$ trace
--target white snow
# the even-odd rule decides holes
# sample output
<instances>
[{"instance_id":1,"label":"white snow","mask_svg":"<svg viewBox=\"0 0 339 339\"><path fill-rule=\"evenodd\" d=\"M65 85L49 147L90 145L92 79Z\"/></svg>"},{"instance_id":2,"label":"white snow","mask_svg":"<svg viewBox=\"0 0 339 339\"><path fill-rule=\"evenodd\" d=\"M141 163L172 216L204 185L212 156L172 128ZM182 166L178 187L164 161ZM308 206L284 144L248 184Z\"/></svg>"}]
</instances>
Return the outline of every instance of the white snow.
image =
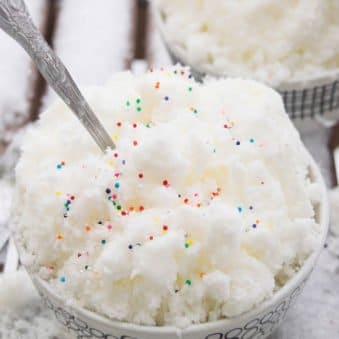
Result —
<instances>
[{"instance_id":1,"label":"white snow","mask_svg":"<svg viewBox=\"0 0 339 339\"><path fill-rule=\"evenodd\" d=\"M133 27L134 18L133 14L134 0L81 0L81 4L76 0L63 0L60 5L60 10L54 42L54 48L56 52L68 69L76 82L81 85L99 85L104 83L110 76L114 72L120 71L127 68L128 62L131 58L134 44ZM48 106L55 98L56 94L49 88L48 94L44 101L44 107Z\"/></svg>"},{"instance_id":2,"label":"white snow","mask_svg":"<svg viewBox=\"0 0 339 339\"><path fill-rule=\"evenodd\" d=\"M32 66L30 59L21 47L11 38L2 31L0 31L0 119L0 141L9 141L12 135L10 128L21 124L27 119L29 107L28 97L30 93L31 82ZM26 3L35 23L39 26L41 25L43 14L46 4L46 0L26 0Z\"/></svg>"},{"instance_id":3,"label":"white snow","mask_svg":"<svg viewBox=\"0 0 339 339\"><path fill-rule=\"evenodd\" d=\"M27 339L65 339L66 335L54 319L54 315L43 305L41 300L29 278L26 272L22 270L16 272L0 275L0 338L13 339L18 339L22 338Z\"/></svg>"},{"instance_id":4,"label":"white snow","mask_svg":"<svg viewBox=\"0 0 339 339\"><path fill-rule=\"evenodd\" d=\"M171 60L164 43L156 24L154 16L150 13L149 20L149 26L147 51L147 55L149 60L150 67L158 68L172 64Z\"/></svg>"}]
</instances>

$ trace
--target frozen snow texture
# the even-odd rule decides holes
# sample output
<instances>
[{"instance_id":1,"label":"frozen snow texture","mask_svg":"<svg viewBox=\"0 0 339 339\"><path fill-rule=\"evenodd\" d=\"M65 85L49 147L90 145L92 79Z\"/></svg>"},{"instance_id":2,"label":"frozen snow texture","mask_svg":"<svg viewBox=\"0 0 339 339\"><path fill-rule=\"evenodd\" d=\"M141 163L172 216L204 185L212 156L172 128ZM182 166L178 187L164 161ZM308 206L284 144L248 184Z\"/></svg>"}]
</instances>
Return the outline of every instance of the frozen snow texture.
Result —
<instances>
[{"instance_id":1,"label":"frozen snow texture","mask_svg":"<svg viewBox=\"0 0 339 339\"><path fill-rule=\"evenodd\" d=\"M28 99L30 92L32 69L32 65L29 57L19 45L2 31L0 31L0 117L0 141L9 142L12 136L11 127L18 126L27 120L29 111L29 101ZM26 3L35 23L39 26L41 25L44 10L47 2L43 0L26 0Z\"/></svg>"},{"instance_id":2,"label":"frozen snow texture","mask_svg":"<svg viewBox=\"0 0 339 339\"><path fill-rule=\"evenodd\" d=\"M112 73L126 69L130 60L132 55L133 37L133 24L134 18L133 14L134 0L82 0L80 5L79 0L65 0L61 2L54 43L54 48L66 66L77 83L81 85L100 85L104 83ZM46 107L57 96L50 88L48 94L44 101Z\"/></svg>"}]
</instances>

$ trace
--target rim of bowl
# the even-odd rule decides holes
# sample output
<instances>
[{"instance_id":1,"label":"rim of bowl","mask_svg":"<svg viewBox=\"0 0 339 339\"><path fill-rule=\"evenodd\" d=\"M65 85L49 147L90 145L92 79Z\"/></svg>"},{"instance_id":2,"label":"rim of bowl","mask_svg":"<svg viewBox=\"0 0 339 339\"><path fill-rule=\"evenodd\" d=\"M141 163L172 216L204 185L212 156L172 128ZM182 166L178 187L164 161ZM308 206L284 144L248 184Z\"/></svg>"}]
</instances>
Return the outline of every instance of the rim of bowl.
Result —
<instances>
[{"instance_id":1,"label":"rim of bowl","mask_svg":"<svg viewBox=\"0 0 339 339\"><path fill-rule=\"evenodd\" d=\"M147 335L148 333L162 335L166 334L191 333L196 333L202 330L212 330L223 326L226 328L236 322L240 322L256 315L264 311L272 306L276 303L292 290L299 286L312 270L314 266L326 240L329 224L329 209L326 186L318 166L308 151L306 150L310 159L309 171L312 181L320 183L321 193L321 199L319 203L318 219L321 230L318 247L305 261L299 270L286 284L273 294L271 298L264 301L250 310L236 317L222 319L215 321L198 324L194 324L182 329L174 326L151 326L141 325L109 319L103 315L94 312L79 306L71 304L69 306L63 298L55 294L51 286L35 274L30 274L38 289L41 288L60 304L73 313L92 320L102 324L106 327L117 328L123 330L135 331L141 334Z\"/></svg>"},{"instance_id":2,"label":"rim of bowl","mask_svg":"<svg viewBox=\"0 0 339 339\"><path fill-rule=\"evenodd\" d=\"M197 65L188 61L186 56L185 49L179 46L174 44L170 45L168 41L166 31L164 27L164 22L160 14L160 9L152 5L152 12L160 32L162 38L165 43L166 47L171 54L176 58L179 63L189 66L192 70L203 76L209 76L217 78L229 77L234 78L240 77L241 78L245 76L239 75L229 75L217 72L212 70L206 69L206 67ZM324 72L324 74L319 74L315 76L310 76L292 80L288 81L282 81L277 84L273 84L268 81L253 79L265 83L269 86L278 90L295 90L314 87L317 86L329 84L339 80L339 69L335 69L332 71Z\"/></svg>"}]
</instances>

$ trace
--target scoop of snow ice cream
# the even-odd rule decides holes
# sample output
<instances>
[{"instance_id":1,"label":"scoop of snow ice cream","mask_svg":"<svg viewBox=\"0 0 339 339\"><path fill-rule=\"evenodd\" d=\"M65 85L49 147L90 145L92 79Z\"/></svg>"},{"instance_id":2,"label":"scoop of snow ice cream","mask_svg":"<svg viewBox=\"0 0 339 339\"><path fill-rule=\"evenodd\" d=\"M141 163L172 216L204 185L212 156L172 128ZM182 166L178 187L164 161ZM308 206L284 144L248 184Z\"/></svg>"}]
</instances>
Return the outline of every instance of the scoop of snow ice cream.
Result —
<instances>
[{"instance_id":1,"label":"scoop of snow ice cream","mask_svg":"<svg viewBox=\"0 0 339 339\"><path fill-rule=\"evenodd\" d=\"M189 0L185 1L175 0L153 0L156 9L160 14L163 24L163 33L172 51L185 62L201 71L208 73L251 77L276 86L284 82L314 78L339 72L339 2L335 0L303 0L299 1L291 0L244 0L240 1L218 0Z\"/></svg>"},{"instance_id":2,"label":"scoop of snow ice cream","mask_svg":"<svg viewBox=\"0 0 339 339\"><path fill-rule=\"evenodd\" d=\"M82 126L60 101L42 114L35 127L27 133L22 148L22 156L16 171L17 182L14 209L14 233L20 248L22 261L32 272L49 281L50 285L69 302L88 308L111 318L146 325L161 325L168 324L184 327L188 325L241 314L270 297L278 285L276 277L290 276L318 244L320 228L314 218L313 200L317 199L317 186L308 179L308 170L311 160L284 110L280 96L263 84L239 79L212 80L204 84L196 83L189 74L189 69L177 66L160 71L151 71L141 76L124 73L115 75L105 87L88 89L86 97L117 145L103 154Z\"/></svg>"}]
</instances>

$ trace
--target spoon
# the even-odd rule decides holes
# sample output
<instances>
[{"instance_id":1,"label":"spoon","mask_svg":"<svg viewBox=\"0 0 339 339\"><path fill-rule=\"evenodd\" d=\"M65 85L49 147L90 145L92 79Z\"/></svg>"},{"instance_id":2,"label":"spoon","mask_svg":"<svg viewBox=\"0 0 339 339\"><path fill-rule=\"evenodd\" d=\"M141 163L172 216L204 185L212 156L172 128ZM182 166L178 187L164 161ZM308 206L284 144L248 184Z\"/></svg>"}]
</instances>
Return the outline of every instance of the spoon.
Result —
<instances>
[{"instance_id":1,"label":"spoon","mask_svg":"<svg viewBox=\"0 0 339 339\"><path fill-rule=\"evenodd\" d=\"M81 93L79 89L66 68L58 57L49 46L33 22L23 0L0 0L0 28L2 29L22 46L31 57L39 70L48 83L62 99L77 117L90 134L102 151L104 151L108 148L115 149L114 143L98 119Z\"/></svg>"}]
</instances>

